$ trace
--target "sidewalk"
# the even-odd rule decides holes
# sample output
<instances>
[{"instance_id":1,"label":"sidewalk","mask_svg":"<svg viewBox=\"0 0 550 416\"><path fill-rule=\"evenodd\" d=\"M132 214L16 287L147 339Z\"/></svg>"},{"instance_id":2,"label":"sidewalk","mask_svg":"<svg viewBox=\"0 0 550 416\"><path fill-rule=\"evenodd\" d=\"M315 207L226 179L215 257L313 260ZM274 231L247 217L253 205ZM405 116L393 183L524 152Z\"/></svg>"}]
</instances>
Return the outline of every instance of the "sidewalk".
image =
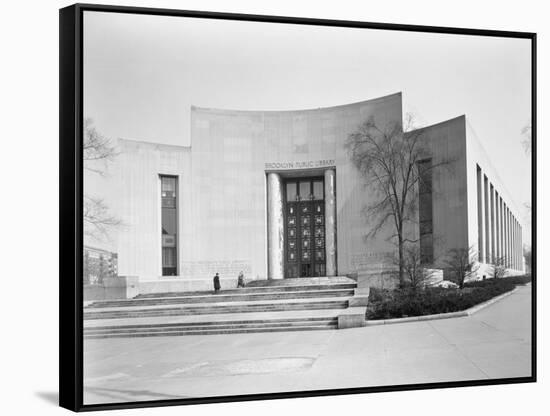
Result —
<instances>
[{"instance_id":1,"label":"sidewalk","mask_svg":"<svg viewBox=\"0 0 550 416\"><path fill-rule=\"evenodd\" d=\"M531 287L521 287L511 295L471 316L441 320L411 322L343 330L145 338L86 340L84 358L84 404L128 401L151 400L326 389L529 376L531 367Z\"/></svg>"}]
</instances>

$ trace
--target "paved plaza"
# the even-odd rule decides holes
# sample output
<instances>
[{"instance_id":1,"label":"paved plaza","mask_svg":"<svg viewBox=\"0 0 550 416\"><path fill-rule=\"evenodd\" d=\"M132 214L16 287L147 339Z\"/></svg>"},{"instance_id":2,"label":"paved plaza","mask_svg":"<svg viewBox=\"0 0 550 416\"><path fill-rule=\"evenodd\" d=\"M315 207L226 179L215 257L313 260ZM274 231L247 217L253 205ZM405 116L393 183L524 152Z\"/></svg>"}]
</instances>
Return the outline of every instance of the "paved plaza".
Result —
<instances>
[{"instance_id":1,"label":"paved plaza","mask_svg":"<svg viewBox=\"0 0 550 416\"><path fill-rule=\"evenodd\" d=\"M372 326L354 329L313 331L111 339L86 339L84 346L84 404L187 398L326 389L531 376L531 289L529 285L521 287L511 295L468 317Z\"/></svg>"}]
</instances>

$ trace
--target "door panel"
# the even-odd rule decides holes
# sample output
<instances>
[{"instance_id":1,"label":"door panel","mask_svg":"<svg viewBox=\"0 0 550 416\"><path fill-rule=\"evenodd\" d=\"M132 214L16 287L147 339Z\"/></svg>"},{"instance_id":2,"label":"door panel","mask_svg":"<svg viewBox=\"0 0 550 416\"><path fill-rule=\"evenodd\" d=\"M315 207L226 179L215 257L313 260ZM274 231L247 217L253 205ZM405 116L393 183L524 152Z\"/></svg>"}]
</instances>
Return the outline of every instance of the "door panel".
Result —
<instances>
[{"instance_id":1,"label":"door panel","mask_svg":"<svg viewBox=\"0 0 550 416\"><path fill-rule=\"evenodd\" d=\"M286 245L286 258L285 262L286 266L286 277L299 277L300 271L299 267L300 263L299 260L300 252L298 244L299 239L297 238L298 234L297 219L297 202L287 202L285 230L286 239L285 237Z\"/></svg>"}]
</instances>

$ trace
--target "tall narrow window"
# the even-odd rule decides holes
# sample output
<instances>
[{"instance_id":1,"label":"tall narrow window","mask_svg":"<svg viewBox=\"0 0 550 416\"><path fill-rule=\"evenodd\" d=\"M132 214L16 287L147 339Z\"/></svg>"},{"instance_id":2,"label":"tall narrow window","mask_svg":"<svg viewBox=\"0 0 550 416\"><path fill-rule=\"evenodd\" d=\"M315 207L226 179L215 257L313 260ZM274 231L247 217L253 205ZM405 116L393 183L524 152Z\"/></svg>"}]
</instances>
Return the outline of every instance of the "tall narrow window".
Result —
<instances>
[{"instance_id":1,"label":"tall narrow window","mask_svg":"<svg viewBox=\"0 0 550 416\"><path fill-rule=\"evenodd\" d=\"M177 275L177 232L178 228L177 207L177 178L172 176L161 176L161 215L162 233L161 237L162 249L162 276L173 276Z\"/></svg>"},{"instance_id":2,"label":"tall narrow window","mask_svg":"<svg viewBox=\"0 0 550 416\"><path fill-rule=\"evenodd\" d=\"M482 181L482 175L481 168L477 165L477 196L478 230L478 258L481 263L484 259L484 254L483 239L484 235L483 230L483 197L482 190L483 186Z\"/></svg>"},{"instance_id":3,"label":"tall narrow window","mask_svg":"<svg viewBox=\"0 0 550 416\"><path fill-rule=\"evenodd\" d=\"M490 184L490 226L491 244L492 262L494 265L496 259L495 230L495 215L494 192L494 188L492 184Z\"/></svg>"},{"instance_id":4,"label":"tall narrow window","mask_svg":"<svg viewBox=\"0 0 550 416\"><path fill-rule=\"evenodd\" d=\"M510 211L508 211L508 207L505 202L504 205L504 235L506 236L504 250L504 264L508 267L510 260Z\"/></svg>"},{"instance_id":5,"label":"tall narrow window","mask_svg":"<svg viewBox=\"0 0 550 416\"><path fill-rule=\"evenodd\" d=\"M496 259L499 260L501 256L500 247L501 236L500 227L500 218L501 214L500 209L500 205L499 201L500 199L499 194L495 189L495 247Z\"/></svg>"},{"instance_id":6,"label":"tall narrow window","mask_svg":"<svg viewBox=\"0 0 550 416\"><path fill-rule=\"evenodd\" d=\"M488 179L484 174L484 207L485 231L485 256L484 256L486 263L491 263L492 261L491 245L490 222L490 207Z\"/></svg>"},{"instance_id":7,"label":"tall narrow window","mask_svg":"<svg viewBox=\"0 0 550 416\"><path fill-rule=\"evenodd\" d=\"M419 187L419 224L420 246L420 259L422 264L428 264L433 263L433 218L432 195L432 178L431 159L418 161Z\"/></svg>"},{"instance_id":8,"label":"tall narrow window","mask_svg":"<svg viewBox=\"0 0 550 416\"><path fill-rule=\"evenodd\" d=\"M500 213L499 217L500 225L500 239L499 243L500 247L500 262L505 256L505 239L504 218L504 204L502 198L503 197L499 197L499 201Z\"/></svg>"}]
</instances>

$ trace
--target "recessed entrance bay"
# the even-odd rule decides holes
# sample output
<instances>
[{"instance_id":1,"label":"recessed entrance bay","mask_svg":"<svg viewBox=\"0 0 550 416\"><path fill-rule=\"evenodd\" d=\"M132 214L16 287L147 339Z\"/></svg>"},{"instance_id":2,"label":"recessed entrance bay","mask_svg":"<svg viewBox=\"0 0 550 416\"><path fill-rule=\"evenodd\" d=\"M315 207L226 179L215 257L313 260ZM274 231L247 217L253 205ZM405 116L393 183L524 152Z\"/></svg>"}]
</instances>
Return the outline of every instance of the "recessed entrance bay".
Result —
<instances>
[{"instance_id":1,"label":"recessed entrance bay","mask_svg":"<svg viewBox=\"0 0 550 416\"><path fill-rule=\"evenodd\" d=\"M268 275L270 279L331 276L336 276L335 221L335 169L327 169L313 172L301 170L281 173L271 172L267 174L268 214Z\"/></svg>"},{"instance_id":2,"label":"recessed entrance bay","mask_svg":"<svg viewBox=\"0 0 550 416\"><path fill-rule=\"evenodd\" d=\"M324 226L325 222L324 207L324 177L314 177L312 178L287 179L285 186L286 193L285 204L285 277L289 278L326 276L325 260L325 231Z\"/></svg>"}]
</instances>

